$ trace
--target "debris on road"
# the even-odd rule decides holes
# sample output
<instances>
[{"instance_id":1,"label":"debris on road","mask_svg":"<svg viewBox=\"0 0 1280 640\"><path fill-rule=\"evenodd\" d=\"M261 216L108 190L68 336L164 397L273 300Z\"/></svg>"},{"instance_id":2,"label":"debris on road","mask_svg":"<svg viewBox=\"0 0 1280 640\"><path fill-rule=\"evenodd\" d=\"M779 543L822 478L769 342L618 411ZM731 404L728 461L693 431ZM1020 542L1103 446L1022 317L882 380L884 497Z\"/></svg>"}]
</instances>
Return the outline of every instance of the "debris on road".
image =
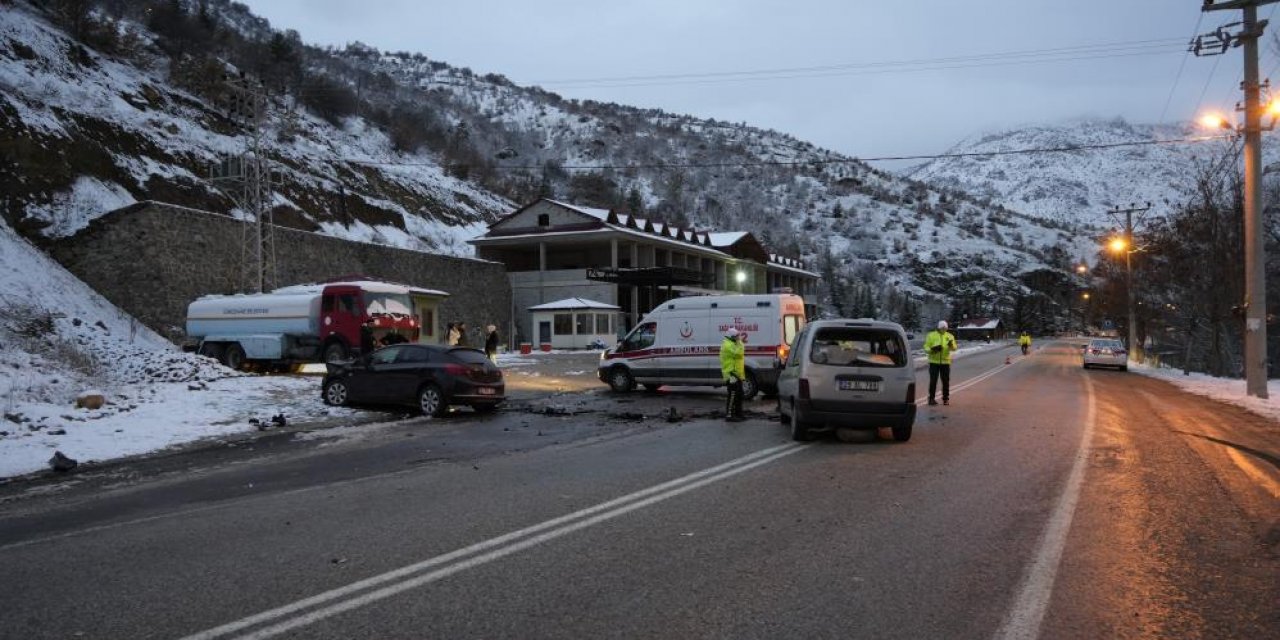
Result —
<instances>
[{"instance_id":1,"label":"debris on road","mask_svg":"<svg viewBox=\"0 0 1280 640\"><path fill-rule=\"evenodd\" d=\"M49 460L49 465L52 470L59 473L68 472L74 469L79 465L78 461L66 456L60 451L55 451L55 454Z\"/></svg>"}]
</instances>

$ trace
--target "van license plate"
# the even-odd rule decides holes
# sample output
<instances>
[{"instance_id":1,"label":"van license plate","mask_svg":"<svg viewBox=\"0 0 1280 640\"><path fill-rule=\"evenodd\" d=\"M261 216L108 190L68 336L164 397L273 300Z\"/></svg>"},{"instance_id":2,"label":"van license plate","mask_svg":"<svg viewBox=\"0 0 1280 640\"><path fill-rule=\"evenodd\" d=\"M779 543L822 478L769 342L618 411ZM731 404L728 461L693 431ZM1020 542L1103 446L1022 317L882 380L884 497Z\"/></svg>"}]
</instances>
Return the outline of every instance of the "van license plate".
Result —
<instances>
[{"instance_id":1,"label":"van license plate","mask_svg":"<svg viewBox=\"0 0 1280 640\"><path fill-rule=\"evenodd\" d=\"M851 380L841 380L839 383L839 390L866 391L878 391L879 387L879 381Z\"/></svg>"}]
</instances>

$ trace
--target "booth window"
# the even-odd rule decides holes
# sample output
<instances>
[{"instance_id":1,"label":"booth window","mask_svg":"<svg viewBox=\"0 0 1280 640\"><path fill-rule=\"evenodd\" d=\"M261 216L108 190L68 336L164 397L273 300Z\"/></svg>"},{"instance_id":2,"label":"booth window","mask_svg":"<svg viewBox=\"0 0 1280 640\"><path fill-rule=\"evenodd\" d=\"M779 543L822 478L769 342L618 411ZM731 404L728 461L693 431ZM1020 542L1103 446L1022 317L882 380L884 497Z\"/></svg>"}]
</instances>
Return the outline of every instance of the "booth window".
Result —
<instances>
[{"instance_id":1,"label":"booth window","mask_svg":"<svg viewBox=\"0 0 1280 640\"><path fill-rule=\"evenodd\" d=\"M610 326L610 314L595 314L595 333L598 335L608 335L612 334L612 330Z\"/></svg>"},{"instance_id":2,"label":"booth window","mask_svg":"<svg viewBox=\"0 0 1280 640\"><path fill-rule=\"evenodd\" d=\"M572 335L573 331L573 314L567 313L562 314L554 314L553 321L553 330L555 335Z\"/></svg>"},{"instance_id":3,"label":"booth window","mask_svg":"<svg viewBox=\"0 0 1280 640\"><path fill-rule=\"evenodd\" d=\"M583 313L581 314L575 314L575 331L577 335L590 335L592 332L592 321L593 315L589 313Z\"/></svg>"}]
</instances>

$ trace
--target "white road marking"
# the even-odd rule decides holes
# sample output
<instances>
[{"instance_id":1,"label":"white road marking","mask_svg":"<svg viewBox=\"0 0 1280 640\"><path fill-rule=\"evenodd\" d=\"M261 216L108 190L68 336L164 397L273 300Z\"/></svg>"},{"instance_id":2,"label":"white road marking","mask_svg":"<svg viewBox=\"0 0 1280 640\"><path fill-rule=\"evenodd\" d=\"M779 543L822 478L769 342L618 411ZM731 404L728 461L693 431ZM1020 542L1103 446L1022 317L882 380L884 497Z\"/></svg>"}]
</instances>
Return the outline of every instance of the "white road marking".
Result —
<instances>
[{"instance_id":1,"label":"white road marking","mask_svg":"<svg viewBox=\"0 0 1280 640\"><path fill-rule=\"evenodd\" d=\"M996 375L1011 365L1002 365L998 366L980 374L977 376L955 386L950 389L950 394L954 395L959 392L976 385ZM927 404L927 397L923 397L914 403L918 406L923 406Z\"/></svg>"},{"instance_id":2,"label":"white road marking","mask_svg":"<svg viewBox=\"0 0 1280 640\"><path fill-rule=\"evenodd\" d=\"M1049 603L1057 572L1081 489L1096 419L1096 400L1091 376L1084 376L1087 398L1087 407L1084 427L1079 445L1065 486L1057 502L1038 546L1035 556L1023 581L1014 604L1002 625L995 635L997 640L1032 640L1038 637L1041 625Z\"/></svg>"},{"instance_id":3,"label":"white road marking","mask_svg":"<svg viewBox=\"0 0 1280 640\"><path fill-rule=\"evenodd\" d=\"M282 619L309 608L335 601L340 602L286 620L244 636L248 638L266 638L446 577L642 508L777 460L809 446L795 443L789 443L755 452L731 461L516 531L279 607L188 636L183 640L205 640L222 637L260 624ZM395 583L357 597L358 592L388 583ZM425 574L413 576L433 567L442 567Z\"/></svg>"}]
</instances>

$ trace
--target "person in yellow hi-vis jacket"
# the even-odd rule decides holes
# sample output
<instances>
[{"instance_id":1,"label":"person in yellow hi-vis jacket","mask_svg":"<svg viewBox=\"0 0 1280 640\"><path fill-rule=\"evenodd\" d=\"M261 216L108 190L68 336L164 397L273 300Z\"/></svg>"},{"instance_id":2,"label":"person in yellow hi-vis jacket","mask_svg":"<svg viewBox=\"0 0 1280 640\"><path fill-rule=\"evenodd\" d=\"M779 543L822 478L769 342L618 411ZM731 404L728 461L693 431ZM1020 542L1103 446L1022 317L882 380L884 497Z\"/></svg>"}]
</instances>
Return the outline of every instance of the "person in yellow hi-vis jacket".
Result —
<instances>
[{"instance_id":1,"label":"person in yellow hi-vis jacket","mask_svg":"<svg viewBox=\"0 0 1280 640\"><path fill-rule=\"evenodd\" d=\"M1018 338L1018 344L1020 345L1022 354L1027 356L1031 345L1031 336L1024 330Z\"/></svg>"},{"instance_id":2,"label":"person in yellow hi-vis jacket","mask_svg":"<svg viewBox=\"0 0 1280 640\"><path fill-rule=\"evenodd\" d=\"M937 383L940 376L942 383L942 401L944 405L949 405L949 388L951 357L952 352L958 348L955 337L948 332L948 325L946 321L939 321L936 330L929 333L926 337L924 345L929 365L929 388L928 405L937 405L936 394Z\"/></svg>"},{"instance_id":3,"label":"person in yellow hi-vis jacket","mask_svg":"<svg viewBox=\"0 0 1280 640\"><path fill-rule=\"evenodd\" d=\"M736 328L730 327L726 332L720 350L720 359L722 375L728 389L725 414L727 422L739 422L745 419L742 406L743 398L743 389L742 382L745 377L745 349L739 338L739 333Z\"/></svg>"}]
</instances>

